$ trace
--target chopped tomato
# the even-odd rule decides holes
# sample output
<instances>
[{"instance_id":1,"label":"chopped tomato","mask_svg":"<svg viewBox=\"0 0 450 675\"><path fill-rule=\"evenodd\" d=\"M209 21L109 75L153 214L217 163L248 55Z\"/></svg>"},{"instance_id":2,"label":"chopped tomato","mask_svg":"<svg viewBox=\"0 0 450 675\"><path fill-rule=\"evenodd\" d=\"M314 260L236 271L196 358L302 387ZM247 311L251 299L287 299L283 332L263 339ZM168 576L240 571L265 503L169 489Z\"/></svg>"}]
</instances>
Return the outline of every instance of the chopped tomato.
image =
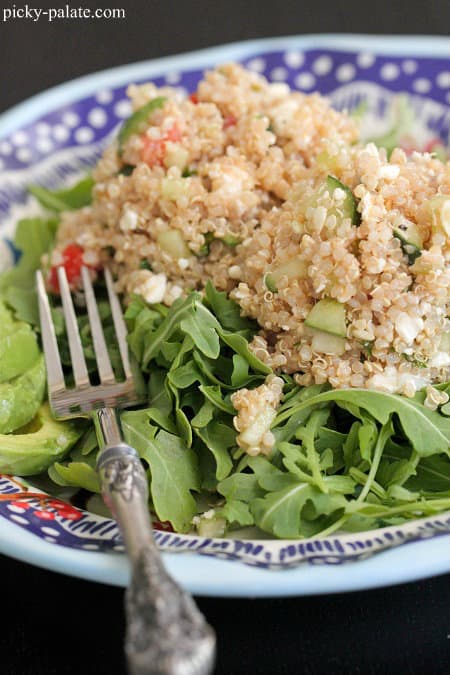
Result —
<instances>
[{"instance_id":1,"label":"chopped tomato","mask_svg":"<svg viewBox=\"0 0 450 675\"><path fill-rule=\"evenodd\" d=\"M65 269L69 284L77 282L81 275L81 268L83 264L83 249L78 245L73 243L66 246L62 252L62 265ZM49 283L51 287L55 292L59 292L59 284L57 270L57 266L53 266L50 271L49 279Z\"/></svg>"},{"instance_id":2,"label":"chopped tomato","mask_svg":"<svg viewBox=\"0 0 450 675\"><path fill-rule=\"evenodd\" d=\"M151 167L158 165L162 165L166 152L166 145L167 141L176 143L182 141L182 133L177 123L174 123L165 135L159 139L154 139L144 135L142 137L143 147L141 151L141 160Z\"/></svg>"},{"instance_id":3,"label":"chopped tomato","mask_svg":"<svg viewBox=\"0 0 450 675\"><path fill-rule=\"evenodd\" d=\"M164 139L153 139L144 135L142 139L143 141L143 147L141 151L141 160L151 167L162 164L166 150L166 143Z\"/></svg>"},{"instance_id":4,"label":"chopped tomato","mask_svg":"<svg viewBox=\"0 0 450 675\"><path fill-rule=\"evenodd\" d=\"M197 93L193 92L189 97L189 99L193 104L197 104L199 101Z\"/></svg>"},{"instance_id":5,"label":"chopped tomato","mask_svg":"<svg viewBox=\"0 0 450 675\"><path fill-rule=\"evenodd\" d=\"M230 114L224 118L223 127L225 129L227 129L231 127L236 125L238 120L237 119L234 115Z\"/></svg>"},{"instance_id":6,"label":"chopped tomato","mask_svg":"<svg viewBox=\"0 0 450 675\"><path fill-rule=\"evenodd\" d=\"M181 131L177 123L174 123L170 130L167 132L166 137L167 140L173 142L179 142L182 140L182 136Z\"/></svg>"}]
</instances>

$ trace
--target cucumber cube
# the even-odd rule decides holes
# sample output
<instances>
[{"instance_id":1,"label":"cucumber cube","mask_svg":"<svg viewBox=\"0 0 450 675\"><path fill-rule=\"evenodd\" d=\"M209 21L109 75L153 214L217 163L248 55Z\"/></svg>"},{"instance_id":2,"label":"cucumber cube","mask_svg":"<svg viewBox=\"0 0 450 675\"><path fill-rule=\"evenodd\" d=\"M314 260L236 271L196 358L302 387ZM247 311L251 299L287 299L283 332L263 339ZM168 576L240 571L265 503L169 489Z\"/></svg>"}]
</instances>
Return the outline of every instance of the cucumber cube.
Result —
<instances>
[{"instance_id":1,"label":"cucumber cube","mask_svg":"<svg viewBox=\"0 0 450 675\"><path fill-rule=\"evenodd\" d=\"M346 319L345 306L341 303L333 299L325 298L316 303L308 315L305 321L305 325L326 333L343 338L346 338Z\"/></svg>"}]
</instances>

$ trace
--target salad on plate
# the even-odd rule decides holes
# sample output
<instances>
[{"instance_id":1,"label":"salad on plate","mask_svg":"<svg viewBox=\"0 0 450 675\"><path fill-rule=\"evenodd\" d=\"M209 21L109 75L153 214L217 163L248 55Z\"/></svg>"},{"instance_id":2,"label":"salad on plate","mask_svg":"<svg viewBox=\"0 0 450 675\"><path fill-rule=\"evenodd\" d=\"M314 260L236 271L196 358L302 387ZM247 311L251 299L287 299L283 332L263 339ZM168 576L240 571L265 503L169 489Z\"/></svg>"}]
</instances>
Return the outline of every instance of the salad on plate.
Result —
<instances>
[{"instance_id":1,"label":"salad on plate","mask_svg":"<svg viewBox=\"0 0 450 675\"><path fill-rule=\"evenodd\" d=\"M156 88L152 83L128 87L133 111L88 177L55 192L34 184L28 188L45 210L17 224L15 244L20 253L17 264L0 277L0 472L50 482L56 494L60 488L99 492L95 463L98 449L94 429L87 419L56 423L45 400L45 369L41 352L34 280L36 269L43 268L53 303L53 316L68 383L71 379L69 354L59 294L57 268L63 264L77 302L80 332L92 382L96 382L95 359L81 287L81 266L87 266L94 281L111 360L120 378L120 358L100 270L109 266L124 303L131 352L148 393L147 407L121 413L125 440L137 449L148 472L152 512L174 532L195 532L208 537L223 537L249 527L258 536L293 539L375 529L450 510L450 165L445 154L395 147L401 128L368 143L360 139L358 114L337 113L320 94L305 95L232 63L208 72L189 98L171 87Z\"/></svg>"}]
</instances>

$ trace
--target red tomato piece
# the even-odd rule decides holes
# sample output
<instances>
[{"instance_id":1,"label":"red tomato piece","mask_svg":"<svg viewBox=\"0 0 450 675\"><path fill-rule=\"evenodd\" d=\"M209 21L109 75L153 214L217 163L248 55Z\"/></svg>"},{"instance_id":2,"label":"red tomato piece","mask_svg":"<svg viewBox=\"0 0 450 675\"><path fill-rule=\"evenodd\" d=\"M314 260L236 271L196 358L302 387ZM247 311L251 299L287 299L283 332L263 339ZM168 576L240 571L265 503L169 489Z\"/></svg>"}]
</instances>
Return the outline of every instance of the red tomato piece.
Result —
<instances>
[{"instance_id":1,"label":"red tomato piece","mask_svg":"<svg viewBox=\"0 0 450 675\"><path fill-rule=\"evenodd\" d=\"M166 144L165 139L153 139L143 135L143 147L141 151L141 160L151 167L162 164L166 150Z\"/></svg>"},{"instance_id":2,"label":"red tomato piece","mask_svg":"<svg viewBox=\"0 0 450 675\"><path fill-rule=\"evenodd\" d=\"M238 120L237 119L234 115L230 114L224 118L223 127L224 129L228 129L228 128L236 125Z\"/></svg>"},{"instance_id":3,"label":"red tomato piece","mask_svg":"<svg viewBox=\"0 0 450 675\"><path fill-rule=\"evenodd\" d=\"M173 125L166 135L166 140L173 142L179 142L182 140L182 136L181 131L177 123L174 123Z\"/></svg>"},{"instance_id":4,"label":"red tomato piece","mask_svg":"<svg viewBox=\"0 0 450 675\"><path fill-rule=\"evenodd\" d=\"M193 104L197 104L199 101L197 93L193 92L189 97L189 99Z\"/></svg>"},{"instance_id":5,"label":"red tomato piece","mask_svg":"<svg viewBox=\"0 0 450 675\"><path fill-rule=\"evenodd\" d=\"M83 264L83 258L84 250L78 245L74 243L67 245L62 252L62 265L65 269L69 284L77 282L81 275L81 268ZM50 271L49 276L49 284L54 291L59 292L59 284L57 270L57 266L53 266Z\"/></svg>"}]
</instances>

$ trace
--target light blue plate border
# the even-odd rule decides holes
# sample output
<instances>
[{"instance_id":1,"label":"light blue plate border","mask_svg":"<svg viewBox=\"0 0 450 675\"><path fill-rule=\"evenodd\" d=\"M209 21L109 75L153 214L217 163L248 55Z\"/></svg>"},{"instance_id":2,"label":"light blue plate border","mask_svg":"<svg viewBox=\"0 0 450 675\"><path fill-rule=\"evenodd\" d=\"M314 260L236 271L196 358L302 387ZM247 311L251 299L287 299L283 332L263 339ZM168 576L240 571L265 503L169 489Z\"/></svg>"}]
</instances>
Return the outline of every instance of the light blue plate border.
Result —
<instances>
[{"instance_id":1,"label":"light blue plate border","mask_svg":"<svg viewBox=\"0 0 450 675\"><path fill-rule=\"evenodd\" d=\"M229 597L265 597L307 595L361 590L406 582L450 572L450 535L444 535L380 552L369 558L334 567L301 565L297 568L282 570L266 570L192 553L163 553L168 570L179 582L194 594ZM228 60L244 59L254 53L279 49L342 48L387 55L442 57L450 57L450 39L445 37L341 35L325 35L293 36L240 42L180 55L118 67L83 77L53 88L35 96L0 115L0 138L8 135L56 106L68 104L101 88L121 85L131 81L155 77L171 69L202 68ZM77 551L46 542L1 518L0 527L0 552L17 559L54 571L99 582L122 586L127 585L129 574L128 564L124 555Z\"/></svg>"},{"instance_id":2,"label":"light blue plate border","mask_svg":"<svg viewBox=\"0 0 450 675\"><path fill-rule=\"evenodd\" d=\"M442 535L425 541L408 543L403 546L381 552L367 559L334 566L314 566L302 565L293 569L269 570L251 567L235 561L231 562L192 553L162 553L168 572L194 595L228 597L279 597L313 595L369 589L409 582L450 572L450 536ZM125 555L77 551L46 542L2 519L0 526L0 552L33 565L72 576L118 586L127 586L129 578L129 567Z\"/></svg>"}]
</instances>

